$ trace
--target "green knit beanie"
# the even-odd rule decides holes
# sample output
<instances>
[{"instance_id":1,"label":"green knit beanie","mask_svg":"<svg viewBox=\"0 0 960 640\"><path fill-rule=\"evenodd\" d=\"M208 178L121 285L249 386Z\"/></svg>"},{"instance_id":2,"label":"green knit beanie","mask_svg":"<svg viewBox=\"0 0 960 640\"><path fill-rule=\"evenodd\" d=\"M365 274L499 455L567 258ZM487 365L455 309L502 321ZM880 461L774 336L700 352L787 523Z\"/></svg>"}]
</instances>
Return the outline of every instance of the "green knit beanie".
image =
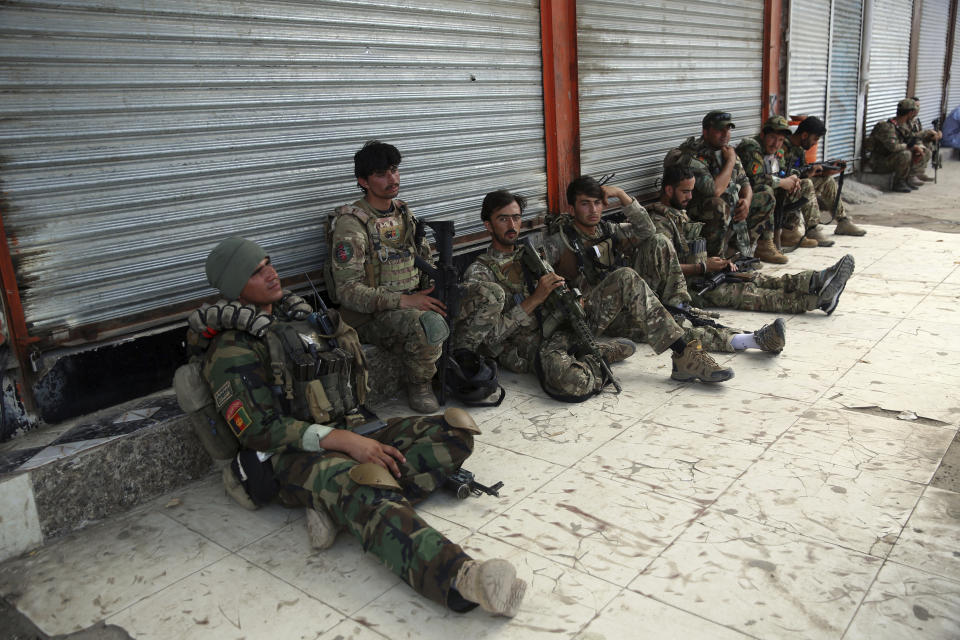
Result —
<instances>
[{"instance_id":1,"label":"green knit beanie","mask_svg":"<svg viewBox=\"0 0 960 640\"><path fill-rule=\"evenodd\" d=\"M211 252L207 258L205 268L209 284L220 291L224 297L230 300L238 298L245 285L263 258L267 257L266 252L254 242L238 237L230 237L220 242Z\"/></svg>"}]
</instances>

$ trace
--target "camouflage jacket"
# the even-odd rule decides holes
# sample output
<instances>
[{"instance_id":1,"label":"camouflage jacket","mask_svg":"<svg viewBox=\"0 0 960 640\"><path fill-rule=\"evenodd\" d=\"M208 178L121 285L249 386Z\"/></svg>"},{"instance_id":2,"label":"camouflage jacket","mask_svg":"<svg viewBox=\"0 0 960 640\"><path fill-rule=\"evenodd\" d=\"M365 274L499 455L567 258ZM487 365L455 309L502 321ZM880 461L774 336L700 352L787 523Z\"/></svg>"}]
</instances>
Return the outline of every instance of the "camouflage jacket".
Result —
<instances>
[{"instance_id":1,"label":"camouflage jacket","mask_svg":"<svg viewBox=\"0 0 960 640\"><path fill-rule=\"evenodd\" d=\"M588 235L575 226L572 216L564 213L551 221L545 239L545 256L547 261L555 267L557 273L564 277L570 286L579 288L584 295L600 282L612 270L631 262L630 254L636 251L657 232L646 210L634 199L622 210L629 222L613 223L604 220L594 229L594 235ZM575 251L578 245L583 251Z\"/></svg>"},{"instance_id":2,"label":"camouflage jacket","mask_svg":"<svg viewBox=\"0 0 960 640\"><path fill-rule=\"evenodd\" d=\"M799 169L806 164L806 151L799 145L793 143L789 136L785 138L782 148L783 156L781 167L790 173L799 174Z\"/></svg>"},{"instance_id":3,"label":"camouflage jacket","mask_svg":"<svg viewBox=\"0 0 960 640\"><path fill-rule=\"evenodd\" d=\"M301 450L303 436L312 423L283 415L271 390L270 365L271 360L266 342L244 331L228 330L220 333L212 340L203 359L202 373L212 392L217 411L221 414L239 440L243 448L263 452L279 452L289 450Z\"/></svg>"},{"instance_id":4,"label":"camouflage jacket","mask_svg":"<svg viewBox=\"0 0 960 640\"><path fill-rule=\"evenodd\" d=\"M413 254L418 253L429 262L431 254L429 246L425 240L418 245L415 240L415 219L404 202L395 199L392 211L387 214L373 209L364 198L351 204L337 208L330 219L332 224L330 254L333 279L339 303L346 309L359 314L368 314L399 308L401 295L420 288L425 280L412 264ZM393 274L391 278L384 277L385 272ZM351 324L357 318L352 315Z\"/></svg>"},{"instance_id":5,"label":"camouflage jacket","mask_svg":"<svg viewBox=\"0 0 960 640\"><path fill-rule=\"evenodd\" d=\"M657 202L648 207L649 214L657 232L668 238L674 247L680 264L695 264L706 258L705 242L703 252L695 252L692 245L698 240L702 239L701 234L704 223L691 221L685 211L676 209L667 205Z\"/></svg>"},{"instance_id":6,"label":"camouflage jacket","mask_svg":"<svg viewBox=\"0 0 960 640\"><path fill-rule=\"evenodd\" d=\"M690 137L679 147L669 151L664 160L664 166L679 164L687 166L693 171L696 179L692 202L687 206L689 210L698 211L703 201L713 197L715 188L714 177L721 172L723 164L720 150L713 149L702 137L698 138ZM749 181L739 157L737 157L728 187L723 196L730 207L735 207L739 196L739 192Z\"/></svg>"},{"instance_id":7,"label":"camouflage jacket","mask_svg":"<svg viewBox=\"0 0 960 640\"><path fill-rule=\"evenodd\" d=\"M763 149L763 142L759 135L742 139L736 148L738 157L752 186L756 187L759 185L768 186L776 190L781 177L788 175L786 159L783 145L773 154L780 171L775 174L770 172L766 160L767 155Z\"/></svg>"},{"instance_id":8,"label":"camouflage jacket","mask_svg":"<svg viewBox=\"0 0 960 640\"><path fill-rule=\"evenodd\" d=\"M907 142L912 133L908 137L904 137L900 127L898 127L893 119L879 121L874 127L866 143L867 150L872 154L877 154L881 156L889 156L907 149Z\"/></svg>"},{"instance_id":9,"label":"camouflage jacket","mask_svg":"<svg viewBox=\"0 0 960 640\"><path fill-rule=\"evenodd\" d=\"M502 288L505 294L505 302L503 312L494 322L486 338L488 345L495 345L519 334L529 334L532 339L540 339L539 323L535 315L528 315L519 304L533 292L526 280L521 259L522 249L517 246L512 254L505 254L498 251L491 246L467 268L463 281L486 282L494 283Z\"/></svg>"}]
</instances>

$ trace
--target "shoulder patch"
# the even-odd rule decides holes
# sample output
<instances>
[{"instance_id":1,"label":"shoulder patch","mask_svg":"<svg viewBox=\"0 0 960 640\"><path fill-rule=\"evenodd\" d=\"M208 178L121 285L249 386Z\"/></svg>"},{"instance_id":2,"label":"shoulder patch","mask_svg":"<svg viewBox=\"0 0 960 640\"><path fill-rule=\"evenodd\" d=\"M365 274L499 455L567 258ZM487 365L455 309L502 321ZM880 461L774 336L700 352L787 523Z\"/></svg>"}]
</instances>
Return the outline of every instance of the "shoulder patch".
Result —
<instances>
[{"instance_id":1,"label":"shoulder patch","mask_svg":"<svg viewBox=\"0 0 960 640\"><path fill-rule=\"evenodd\" d=\"M353 246L350 242L340 242L334 249L333 254L336 262L341 264L349 261L354 257L355 253Z\"/></svg>"},{"instance_id":2,"label":"shoulder patch","mask_svg":"<svg viewBox=\"0 0 960 640\"><path fill-rule=\"evenodd\" d=\"M230 381L228 380L215 392L214 397L217 409L222 408L230 398L232 394L231 391L232 391Z\"/></svg>"},{"instance_id":3,"label":"shoulder patch","mask_svg":"<svg viewBox=\"0 0 960 640\"><path fill-rule=\"evenodd\" d=\"M761 165L759 161L754 161L750 166L750 173L754 175L762 173L761 169Z\"/></svg>"},{"instance_id":4,"label":"shoulder patch","mask_svg":"<svg viewBox=\"0 0 960 640\"><path fill-rule=\"evenodd\" d=\"M228 408L225 416L227 421L230 425L235 434L239 436L251 423L248 413L240 400L235 400Z\"/></svg>"}]
</instances>

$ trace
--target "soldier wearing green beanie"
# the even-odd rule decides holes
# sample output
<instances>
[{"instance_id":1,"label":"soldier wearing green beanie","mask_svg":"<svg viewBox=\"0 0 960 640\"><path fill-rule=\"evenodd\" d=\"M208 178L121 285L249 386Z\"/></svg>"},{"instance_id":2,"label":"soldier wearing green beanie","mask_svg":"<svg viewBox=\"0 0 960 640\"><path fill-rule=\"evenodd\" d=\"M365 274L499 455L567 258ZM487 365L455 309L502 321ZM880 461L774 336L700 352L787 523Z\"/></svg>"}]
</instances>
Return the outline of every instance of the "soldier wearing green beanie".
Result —
<instances>
[{"instance_id":1,"label":"soldier wearing green beanie","mask_svg":"<svg viewBox=\"0 0 960 640\"><path fill-rule=\"evenodd\" d=\"M389 418L385 427L366 435L353 432L342 419L321 420L317 414L329 410L316 406L334 387L317 374L325 360L328 335L311 330L311 307L301 298L284 289L267 253L255 243L235 236L219 243L210 253L205 264L207 280L228 299L191 314L188 341L202 361L201 373L217 412L238 442L239 452L223 472L228 493L248 509L270 502L307 509L307 526L313 548L330 548L340 529L347 529L372 554L419 593L460 613L479 606L496 615L515 616L526 589L526 582L516 577L516 569L504 559L477 561L423 520L411 505L427 497L472 453L476 424L463 409L449 409L442 415ZM355 355L352 364L363 369L357 333L330 311L339 351ZM305 357L315 359L303 367ZM304 403L301 393L313 399Z\"/></svg>"}]
</instances>

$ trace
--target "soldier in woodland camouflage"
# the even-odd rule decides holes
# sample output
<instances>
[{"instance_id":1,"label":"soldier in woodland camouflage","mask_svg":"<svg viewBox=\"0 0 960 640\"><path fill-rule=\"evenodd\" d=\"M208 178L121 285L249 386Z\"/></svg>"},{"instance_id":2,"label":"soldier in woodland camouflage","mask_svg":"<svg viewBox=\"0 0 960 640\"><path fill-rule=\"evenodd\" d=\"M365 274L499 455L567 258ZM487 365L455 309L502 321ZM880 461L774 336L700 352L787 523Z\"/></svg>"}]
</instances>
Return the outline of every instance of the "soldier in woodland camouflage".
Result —
<instances>
[{"instance_id":1,"label":"soldier in woodland camouflage","mask_svg":"<svg viewBox=\"0 0 960 640\"><path fill-rule=\"evenodd\" d=\"M191 344L206 344L203 372L218 411L239 441L242 451L258 451L255 466L244 465L244 481L248 487L254 474L263 476L275 499L286 506L308 508L308 524L319 519L329 532L343 527L362 541L364 550L372 554L418 592L457 611L466 611L478 605L496 614L515 615L527 583L516 578L514 568L505 560L474 561L459 547L422 520L411 507L439 486L471 454L476 425L463 410L450 409L442 416L421 416L389 419L388 426L367 438L337 424L314 423L314 414L292 415L287 406L298 406L296 397L274 385L276 355L266 341L241 329L192 336ZM290 322L286 310L278 305L284 296L278 277L263 249L252 242L232 237L216 246L207 261L208 280L228 298L255 308L275 325ZM333 544L331 535L323 545Z\"/></svg>"},{"instance_id":2,"label":"soldier in woodland camouflage","mask_svg":"<svg viewBox=\"0 0 960 640\"><path fill-rule=\"evenodd\" d=\"M909 124L917 112L916 103L910 99L906 99L897 104L897 117L877 122L863 146L870 165L875 172L892 172L894 176L893 191L909 193L924 183L916 176L923 172L927 160L923 143L913 134Z\"/></svg>"},{"instance_id":3,"label":"soldier in woodland camouflage","mask_svg":"<svg viewBox=\"0 0 960 640\"><path fill-rule=\"evenodd\" d=\"M942 139L942 131L934 129L924 129L919 118L919 112L920 106L918 97L915 96L910 98L914 103L917 112L909 122L909 126L913 136L919 139L922 143L924 147L923 161L919 170L913 173L920 180L924 182L929 182L935 179L925 173L925 168L932 158L935 166L939 166L940 159L933 156L937 151L938 142Z\"/></svg>"},{"instance_id":4,"label":"soldier in woodland camouflage","mask_svg":"<svg viewBox=\"0 0 960 640\"><path fill-rule=\"evenodd\" d=\"M838 202L838 184L834 177L840 170L826 170L821 164L815 163L805 176L812 181L817 198L817 203L820 210L829 212L832 216L835 210L836 228L834 234L839 235L864 236L867 232L853 223L846 211L842 201ZM799 172L806 164L806 152L819 142L826 133L826 127L820 119L814 116L807 116L798 126L795 132L785 139L783 145L784 154L783 161L788 170Z\"/></svg>"},{"instance_id":5,"label":"soldier in woodland camouflage","mask_svg":"<svg viewBox=\"0 0 960 640\"><path fill-rule=\"evenodd\" d=\"M735 127L730 112L710 111L702 120L702 137L696 138L690 137L679 147L668 152L664 160L664 167L679 164L689 167L696 176L696 187L689 211L691 218L704 223L703 236L706 240L708 251L715 255L725 255L737 252L744 256L754 256L766 262L787 263L787 258L774 246L772 229L775 204L773 193L768 187L752 188L734 148L729 146L730 132Z\"/></svg>"},{"instance_id":6,"label":"soldier in woodland camouflage","mask_svg":"<svg viewBox=\"0 0 960 640\"><path fill-rule=\"evenodd\" d=\"M806 203L798 210L791 212L783 222L782 241L783 245L805 247L832 246L835 242L825 238L820 231L820 213L815 189L811 180L801 177L798 172L787 166L783 142L792 133L785 118L779 115L773 115L765 122L759 135L743 139L735 149L754 190L762 185L773 190L778 201L789 205L805 199Z\"/></svg>"},{"instance_id":7,"label":"soldier in woodland camouflage","mask_svg":"<svg viewBox=\"0 0 960 640\"><path fill-rule=\"evenodd\" d=\"M695 179L691 171L682 166L673 166L665 169L659 202L650 206L650 213L657 230L672 241L677 250L681 268L689 281L694 303L701 306L725 307L744 310L786 313L801 313L819 308L830 314L836 307L841 293L854 268L853 256L847 255L834 265L822 271L806 271L775 277L753 272L743 273L741 282L724 283L700 296L696 292L703 287L705 277L726 270L736 272L736 267L730 260L694 251L703 223L691 222L683 209L692 197ZM763 339L756 341L762 346L770 330L765 327L756 333ZM740 336L735 342L748 340ZM782 325L776 332L782 334Z\"/></svg>"}]
</instances>

